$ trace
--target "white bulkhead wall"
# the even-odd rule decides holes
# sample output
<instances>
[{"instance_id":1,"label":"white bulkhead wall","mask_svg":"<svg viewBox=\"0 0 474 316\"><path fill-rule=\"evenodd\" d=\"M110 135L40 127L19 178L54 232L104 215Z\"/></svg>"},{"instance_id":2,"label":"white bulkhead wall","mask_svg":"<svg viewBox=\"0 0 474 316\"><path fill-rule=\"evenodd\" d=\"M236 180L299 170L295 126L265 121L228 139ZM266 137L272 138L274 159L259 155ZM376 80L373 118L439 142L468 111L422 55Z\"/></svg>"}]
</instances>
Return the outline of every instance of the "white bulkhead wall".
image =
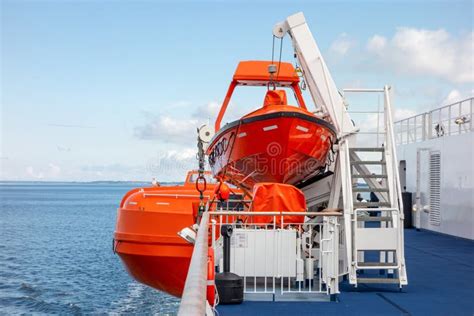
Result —
<instances>
[{"instance_id":1,"label":"white bulkhead wall","mask_svg":"<svg viewBox=\"0 0 474 316\"><path fill-rule=\"evenodd\" d=\"M445 136L425 141L401 145L397 147L398 160L406 160L406 190L413 193L413 205L415 203L417 164L417 150L420 149L420 172L421 203L422 207L430 204L430 154L438 152L441 157L441 165L440 222L438 226L430 220L429 212L421 211L421 228L447 234L470 239L474 239L474 132L452 136ZM413 213L413 222L416 217Z\"/></svg>"}]
</instances>

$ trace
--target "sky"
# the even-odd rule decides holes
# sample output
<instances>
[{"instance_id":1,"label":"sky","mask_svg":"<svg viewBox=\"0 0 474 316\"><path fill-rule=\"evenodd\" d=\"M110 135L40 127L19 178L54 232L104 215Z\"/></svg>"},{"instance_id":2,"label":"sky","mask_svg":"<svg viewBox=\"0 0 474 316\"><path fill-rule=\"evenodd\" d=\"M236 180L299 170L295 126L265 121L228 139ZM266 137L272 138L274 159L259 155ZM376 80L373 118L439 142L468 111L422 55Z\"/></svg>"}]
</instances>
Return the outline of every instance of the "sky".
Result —
<instances>
[{"instance_id":1,"label":"sky","mask_svg":"<svg viewBox=\"0 0 474 316\"><path fill-rule=\"evenodd\" d=\"M184 178L186 170L197 167L196 154L196 127L213 122L229 84L237 63L242 60L271 59L273 25L294 13L303 12L339 89L354 87L379 88L386 84L393 86L395 114L398 119L473 96L474 67L473 1L274 1L270 2L252 1L165 2L161 1L1 1L1 61L0 180L83 181L110 180L150 180L154 177L161 181L178 181ZM225 120L232 120L261 105L264 91L237 90ZM287 37L283 41L282 60L293 62L291 43Z\"/></svg>"}]
</instances>

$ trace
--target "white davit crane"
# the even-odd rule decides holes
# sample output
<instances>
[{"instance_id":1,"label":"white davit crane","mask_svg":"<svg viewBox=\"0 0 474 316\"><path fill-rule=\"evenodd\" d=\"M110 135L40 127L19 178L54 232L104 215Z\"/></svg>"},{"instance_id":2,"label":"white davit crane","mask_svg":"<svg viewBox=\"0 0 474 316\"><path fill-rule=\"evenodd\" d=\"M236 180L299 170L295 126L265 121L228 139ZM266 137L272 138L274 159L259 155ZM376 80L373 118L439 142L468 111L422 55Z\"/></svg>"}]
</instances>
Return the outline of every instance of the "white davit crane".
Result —
<instances>
[{"instance_id":1,"label":"white davit crane","mask_svg":"<svg viewBox=\"0 0 474 316\"><path fill-rule=\"evenodd\" d=\"M326 200L328 207L342 207L344 211L344 237L345 246L340 252L346 252L343 273L349 273L349 282L357 286L358 283L395 283L401 287L407 284L404 249L402 200L395 146L390 95L390 87L386 86L382 89L354 89L347 92L378 92L384 94L384 108L383 112L384 124L384 131L376 134L383 134L383 144L377 143L377 147L356 147L356 137L359 131L352 121L343 98L339 92L330 74L326 64L302 13L296 13L275 26L272 33L279 39L288 34L291 39L296 56L300 64L304 78L318 112L335 126L338 136L337 156L333 168L330 197ZM366 202L354 201L354 194L358 192L370 192L377 197L376 201ZM363 152L381 153L382 158L378 160L363 160L358 154ZM363 277L363 270L379 270L381 275L377 277ZM366 165L379 165L382 172L374 175ZM378 258L369 262L369 251L378 251ZM364 179L369 188L357 187L357 179ZM342 206L339 200L342 190ZM374 222L380 223L377 227L373 227Z\"/></svg>"}]
</instances>

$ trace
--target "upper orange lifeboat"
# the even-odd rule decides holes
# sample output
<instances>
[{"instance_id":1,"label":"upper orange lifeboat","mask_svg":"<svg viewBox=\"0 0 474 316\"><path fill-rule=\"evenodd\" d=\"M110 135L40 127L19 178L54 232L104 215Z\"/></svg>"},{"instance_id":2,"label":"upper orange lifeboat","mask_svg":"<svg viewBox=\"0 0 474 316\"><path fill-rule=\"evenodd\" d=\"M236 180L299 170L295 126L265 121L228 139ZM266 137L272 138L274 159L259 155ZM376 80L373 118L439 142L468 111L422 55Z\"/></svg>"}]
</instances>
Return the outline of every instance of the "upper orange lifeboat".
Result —
<instances>
[{"instance_id":1,"label":"upper orange lifeboat","mask_svg":"<svg viewBox=\"0 0 474 316\"><path fill-rule=\"evenodd\" d=\"M291 64L282 62L275 78L271 78L267 70L271 62L267 61L248 61L239 63L215 124L216 133L208 148L209 161L214 175L249 191L256 183L267 182L290 184L294 185L320 172L326 165L328 153L336 138L336 133L334 128L329 122L318 117L307 110L299 86L299 77ZM221 128L221 122L234 90L237 85L269 86L261 108L246 115L236 121L227 124ZM277 87L292 88L299 106L288 105L285 91Z\"/></svg>"}]
</instances>

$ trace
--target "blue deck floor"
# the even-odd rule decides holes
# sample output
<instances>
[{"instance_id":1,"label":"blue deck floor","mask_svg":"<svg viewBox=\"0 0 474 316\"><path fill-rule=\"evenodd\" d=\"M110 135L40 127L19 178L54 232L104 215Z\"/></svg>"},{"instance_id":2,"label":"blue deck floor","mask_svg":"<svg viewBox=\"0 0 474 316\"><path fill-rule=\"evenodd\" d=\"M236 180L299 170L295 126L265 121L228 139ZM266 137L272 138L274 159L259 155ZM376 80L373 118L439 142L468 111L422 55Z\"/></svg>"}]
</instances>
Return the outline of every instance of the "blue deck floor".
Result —
<instances>
[{"instance_id":1,"label":"blue deck floor","mask_svg":"<svg viewBox=\"0 0 474 316\"><path fill-rule=\"evenodd\" d=\"M409 285L400 292L395 285L361 285L356 289L347 284L341 284L341 293L338 297L338 302L245 302L240 305L218 306L220 316L236 315L365 315L474 315L474 241L467 240L429 232L410 229L405 231L405 247Z\"/></svg>"}]
</instances>

